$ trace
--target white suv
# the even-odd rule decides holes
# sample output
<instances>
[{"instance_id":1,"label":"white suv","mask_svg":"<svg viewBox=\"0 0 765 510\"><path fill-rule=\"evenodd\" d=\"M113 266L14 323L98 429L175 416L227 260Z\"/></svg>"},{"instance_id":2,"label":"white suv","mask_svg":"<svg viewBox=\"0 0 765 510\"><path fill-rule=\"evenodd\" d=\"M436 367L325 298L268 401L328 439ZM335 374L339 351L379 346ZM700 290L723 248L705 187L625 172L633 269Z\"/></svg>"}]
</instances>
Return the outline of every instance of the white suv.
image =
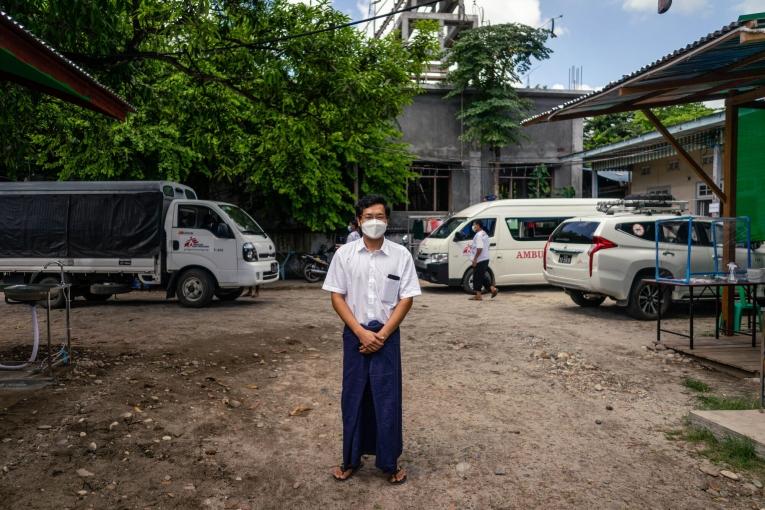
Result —
<instances>
[{"instance_id":1,"label":"white suv","mask_svg":"<svg viewBox=\"0 0 765 510\"><path fill-rule=\"evenodd\" d=\"M658 311L658 287L642 282L648 278L655 278L657 257L655 235L656 221L677 218L676 222L661 223L659 242L659 265L663 276L685 277L688 257L689 222L673 214L617 213L610 216L575 218L563 222L550 236L543 254L544 277L550 284L563 288L576 304L585 307L598 307L607 297L626 307L632 317L643 320L655 319ZM714 255L712 240L712 218L696 217L692 223L691 242L691 267L694 273L714 272ZM687 297L677 288L672 296L667 286L662 297L662 314L666 312L672 299L677 300ZM752 267L762 267L761 253L752 260ZM746 249L738 249L736 257L746 259Z\"/></svg>"}]
</instances>

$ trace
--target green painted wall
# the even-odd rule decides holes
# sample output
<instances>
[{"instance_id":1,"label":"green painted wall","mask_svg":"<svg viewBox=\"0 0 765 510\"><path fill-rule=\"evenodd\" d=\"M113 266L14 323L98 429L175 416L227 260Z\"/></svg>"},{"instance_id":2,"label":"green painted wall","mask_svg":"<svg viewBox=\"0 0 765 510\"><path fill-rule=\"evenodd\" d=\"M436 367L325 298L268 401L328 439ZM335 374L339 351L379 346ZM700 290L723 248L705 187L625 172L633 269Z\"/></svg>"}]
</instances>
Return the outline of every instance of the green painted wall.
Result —
<instances>
[{"instance_id":1,"label":"green painted wall","mask_svg":"<svg viewBox=\"0 0 765 510\"><path fill-rule=\"evenodd\" d=\"M752 228L752 240L765 241L765 110L759 109L742 108L739 112L739 135L737 159L737 216L750 216Z\"/></svg>"}]
</instances>

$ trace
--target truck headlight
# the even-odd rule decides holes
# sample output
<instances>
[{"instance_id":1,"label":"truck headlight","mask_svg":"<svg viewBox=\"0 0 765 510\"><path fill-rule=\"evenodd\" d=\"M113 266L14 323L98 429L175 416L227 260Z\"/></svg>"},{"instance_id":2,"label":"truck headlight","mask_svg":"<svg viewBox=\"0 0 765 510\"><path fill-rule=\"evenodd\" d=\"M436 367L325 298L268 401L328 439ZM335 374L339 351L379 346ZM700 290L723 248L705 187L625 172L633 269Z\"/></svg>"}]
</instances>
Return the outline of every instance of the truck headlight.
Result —
<instances>
[{"instance_id":1,"label":"truck headlight","mask_svg":"<svg viewBox=\"0 0 765 510\"><path fill-rule=\"evenodd\" d=\"M258 255L255 246L251 242L247 242L243 244L242 249L243 255L243 259L248 262L257 260Z\"/></svg>"},{"instance_id":2,"label":"truck headlight","mask_svg":"<svg viewBox=\"0 0 765 510\"><path fill-rule=\"evenodd\" d=\"M430 255L429 256L433 263L438 263L447 262L448 258L448 253L435 253Z\"/></svg>"}]
</instances>

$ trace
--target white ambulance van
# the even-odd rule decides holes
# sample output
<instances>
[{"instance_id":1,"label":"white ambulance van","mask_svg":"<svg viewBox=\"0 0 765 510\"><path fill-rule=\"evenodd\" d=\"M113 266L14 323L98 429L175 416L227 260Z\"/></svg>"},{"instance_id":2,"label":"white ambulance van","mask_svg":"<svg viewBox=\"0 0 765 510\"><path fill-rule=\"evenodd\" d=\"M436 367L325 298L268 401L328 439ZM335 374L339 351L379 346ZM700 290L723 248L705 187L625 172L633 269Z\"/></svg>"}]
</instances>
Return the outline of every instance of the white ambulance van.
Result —
<instances>
[{"instance_id":1,"label":"white ambulance van","mask_svg":"<svg viewBox=\"0 0 765 510\"><path fill-rule=\"evenodd\" d=\"M473 235L471 223L475 220L480 220L490 238L490 255L489 276L496 285L533 285L546 283L543 276L543 249L549 236L561 222L572 217L600 215L596 205L604 199L513 199L483 202L467 208L447 218L441 226L420 243L415 255L415 263L419 277L428 282L463 288L467 292L472 292L472 266L468 252Z\"/></svg>"}]
</instances>

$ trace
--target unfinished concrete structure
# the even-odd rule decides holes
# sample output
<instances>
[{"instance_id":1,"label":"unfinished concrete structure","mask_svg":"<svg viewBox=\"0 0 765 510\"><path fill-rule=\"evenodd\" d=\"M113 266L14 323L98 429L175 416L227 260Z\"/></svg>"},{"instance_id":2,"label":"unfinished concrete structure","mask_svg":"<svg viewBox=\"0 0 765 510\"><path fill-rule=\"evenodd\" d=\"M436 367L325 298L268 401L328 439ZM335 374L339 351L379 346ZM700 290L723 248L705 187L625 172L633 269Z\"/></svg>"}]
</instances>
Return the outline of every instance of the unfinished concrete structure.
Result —
<instances>
[{"instance_id":1,"label":"unfinished concrete structure","mask_svg":"<svg viewBox=\"0 0 765 510\"><path fill-rule=\"evenodd\" d=\"M430 0L371 0L370 5L370 16L377 16L404 9L413 9L393 16L385 17L381 20L371 21L366 31L379 39L394 30L400 31L403 40L408 41L412 36L418 20L435 20L440 24L439 41L442 49L449 48L461 31L479 26L479 17L474 14L466 14L463 0L444 0L434 3ZM446 71L441 62L432 62L428 69L421 78L426 81L442 81L446 76Z\"/></svg>"},{"instance_id":2,"label":"unfinished concrete structure","mask_svg":"<svg viewBox=\"0 0 765 510\"><path fill-rule=\"evenodd\" d=\"M525 139L519 144L502 148L499 165L495 165L493 153L460 140L464 128L458 117L459 112L470 100L470 94L444 99L450 88L442 84L427 84L422 92L397 120L415 158L412 169L421 176L410 184L408 192L409 203L395 207L395 224L401 227L408 216L425 215L441 217L481 201L494 192L495 174L498 170L499 198L527 198L532 196L531 174L538 165L545 164L550 172L550 178L547 184L550 190L572 187L579 198L582 193L582 161L561 161L562 157L582 150L582 119L550 124L542 124L524 129ZM518 90L521 96L531 101L535 112L545 111L551 106L580 96L583 92L532 88Z\"/></svg>"}]
</instances>

